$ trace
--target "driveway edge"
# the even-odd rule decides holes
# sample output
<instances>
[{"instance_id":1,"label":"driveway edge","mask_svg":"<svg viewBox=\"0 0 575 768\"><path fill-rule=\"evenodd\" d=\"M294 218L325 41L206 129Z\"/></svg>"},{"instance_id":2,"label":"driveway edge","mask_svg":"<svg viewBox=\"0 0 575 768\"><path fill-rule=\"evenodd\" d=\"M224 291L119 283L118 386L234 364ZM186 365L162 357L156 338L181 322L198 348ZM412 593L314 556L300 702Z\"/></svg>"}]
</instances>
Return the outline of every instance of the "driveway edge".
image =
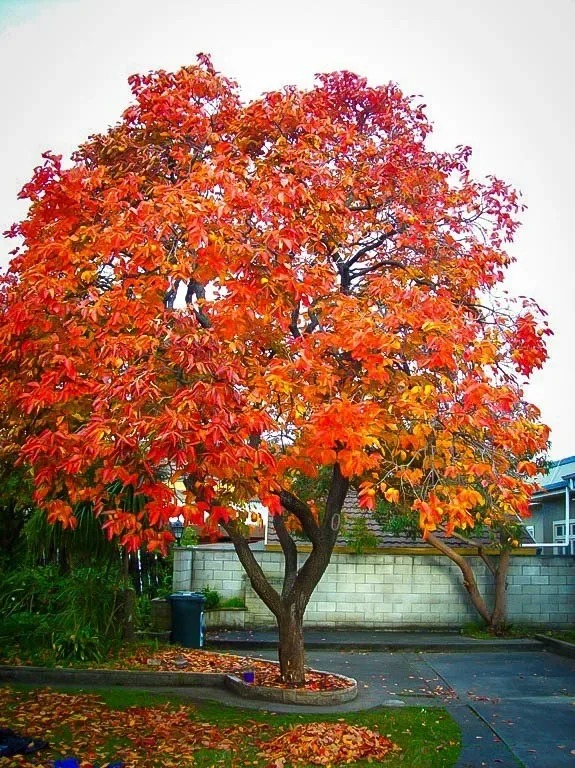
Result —
<instances>
[{"instance_id":1,"label":"driveway edge","mask_svg":"<svg viewBox=\"0 0 575 768\"><path fill-rule=\"evenodd\" d=\"M575 644L565 641L539 634L535 634L535 638L544 644L546 650L550 651L559 655L570 658L575 658Z\"/></svg>"}]
</instances>

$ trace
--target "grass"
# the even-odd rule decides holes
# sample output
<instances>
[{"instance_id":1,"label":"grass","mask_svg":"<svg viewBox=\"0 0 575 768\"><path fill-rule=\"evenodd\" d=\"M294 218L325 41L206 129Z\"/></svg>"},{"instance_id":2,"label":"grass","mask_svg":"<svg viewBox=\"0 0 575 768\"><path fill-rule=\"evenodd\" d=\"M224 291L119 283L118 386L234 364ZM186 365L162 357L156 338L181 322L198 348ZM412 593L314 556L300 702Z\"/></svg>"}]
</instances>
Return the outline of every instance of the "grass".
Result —
<instances>
[{"instance_id":1,"label":"grass","mask_svg":"<svg viewBox=\"0 0 575 768\"><path fill-rule=\"evenodd\" d=\"M546 630L541 633L548 637L570 643L575 644L575 630L563 630L554 629L550 630Z\"/></svg>"},{"instance_id":2,"label":"grass","mask_svg":"<svg viewBox=\"0 0 575 768\"><path fill-rule=\"evenodd\" d=\"M353 768L377 764L392 768L445 768L455 765L460 749L460 736L458 727L445 710L440 708L383 708L344 714L287 714L237 708L207 701L197 704L176 696L117 687L86 692L81 689L37 689L20 685L0 688L0 708L3 713L3 724L32 737L49 739L50 749L35 756L32 761L36 768L51 766L58 757L73 755L82 759L81 768L121 759L127 768L220 768L237 768L248 765L254 768L264 768L270 763L258 754L261 749L257 742L270 740L289 727L313 723L341 723L368 728L385 736L401 747L401 752L390 753L381 763L370 763L366 760L346 764ZM14 768L24 763L7 760L4 768ZM303 768L309 764L297 762L297 768ZM292 764L286 760L286 768Z\"/></svg>"},{"instance_id":3,"label":"grass","mask_svg":"<svg viewBox=\"0 0 575 768\"><path fill-rule=\"evenodd\" d=\"M491 632L482 624L473 623L473 624L464 625L461 630L461 634L470 637L477 639L512 638L533 638L536 634L541 634L568 642L575 643L575 630L564 630L551 628L545 629L528 625L515 624L509 625L501 635L496 635Z\"/></svg>"}]
</instances>

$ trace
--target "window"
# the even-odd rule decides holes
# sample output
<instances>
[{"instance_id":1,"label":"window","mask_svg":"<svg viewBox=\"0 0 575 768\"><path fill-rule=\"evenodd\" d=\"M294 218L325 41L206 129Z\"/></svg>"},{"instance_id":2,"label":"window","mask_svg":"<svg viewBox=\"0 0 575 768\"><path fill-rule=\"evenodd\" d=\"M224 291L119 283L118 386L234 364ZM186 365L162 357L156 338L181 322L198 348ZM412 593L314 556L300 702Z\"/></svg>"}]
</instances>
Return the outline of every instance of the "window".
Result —
<instances>
[{"instance_id":1,"label":"window","mask_svg":"<svg viewBox=\"0 0 575 768\"><path fill-rule=\"evenodd\" d=\"M553 521L553 541L568 545L567 553L575 554L575 520L571 520L569 523L569 541L565 542L566 534L566 527L565 520ZM562 554L566 550L560 551L559 548L554 549L554 554Z\"/></svg>"}]
</instances>

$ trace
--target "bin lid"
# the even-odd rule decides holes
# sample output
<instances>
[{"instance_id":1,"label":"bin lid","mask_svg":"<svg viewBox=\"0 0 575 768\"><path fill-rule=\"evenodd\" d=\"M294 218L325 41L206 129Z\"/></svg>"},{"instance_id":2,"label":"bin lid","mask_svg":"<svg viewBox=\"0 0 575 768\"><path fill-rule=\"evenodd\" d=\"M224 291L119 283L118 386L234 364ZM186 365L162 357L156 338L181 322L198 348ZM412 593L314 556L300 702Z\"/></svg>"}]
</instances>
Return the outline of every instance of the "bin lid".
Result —
<instances>
[{"instance_id":1,"label":"bin lid","mask_svg":"<svg viewBox=\"0 0 575 768\"><path fill-rule=\"evenodd\" d=\"M200 593L189 591L181 591L170 594L169 598L173 600L186 600L194 602L204 602L206 598L202 593Z\"/></svg>"}]
</instances>

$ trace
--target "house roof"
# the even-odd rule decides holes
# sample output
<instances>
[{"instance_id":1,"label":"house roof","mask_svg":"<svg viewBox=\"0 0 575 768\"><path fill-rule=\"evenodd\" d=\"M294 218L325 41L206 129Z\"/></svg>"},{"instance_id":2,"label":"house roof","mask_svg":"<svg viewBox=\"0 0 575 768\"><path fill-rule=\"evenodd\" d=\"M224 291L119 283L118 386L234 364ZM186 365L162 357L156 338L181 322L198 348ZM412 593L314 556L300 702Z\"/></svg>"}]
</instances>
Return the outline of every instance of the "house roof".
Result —
<instances>
[{"instance_id":1,"label":"house roof","mask_svg":"<svg viewBox=\"0 0 575 768\"><path fill-rule=\"evenodd\" d=\"M535 501L539 496L556 491L561 491L568 487L572 487L575 476L575 456L571 456L551 463L548 471L537 476L534 479L543 489L532 494Z\"/></svg>"},{"instance_id":2,"label":"house roof","mask_svg":"<svg viewBox=\"0 0 575 768\"><path fill-rule=\"evenodd\" d=\"M342 525L335 546L348 549L351 545L349 532L354 520L360 518L364 520L366 525L366 531L376 543L376 548L419 548L423 550L434 549L420 536L414 538L404 535L396 535L384 531L375 518L364 510L359 507L356 491L350 490L343 505L342 514ZM468 549L471 545L454 537L448 537L440 532L436 532L438 536L443 539L452 547L458 549ZM270 517L268 527L266 545L279 545L279 541ZM473 536L474 540L486 546L490 543L489 538L484 536ZM366 545L364 549L373 549L373 546Z\"/></svg>"}]
</instances>

